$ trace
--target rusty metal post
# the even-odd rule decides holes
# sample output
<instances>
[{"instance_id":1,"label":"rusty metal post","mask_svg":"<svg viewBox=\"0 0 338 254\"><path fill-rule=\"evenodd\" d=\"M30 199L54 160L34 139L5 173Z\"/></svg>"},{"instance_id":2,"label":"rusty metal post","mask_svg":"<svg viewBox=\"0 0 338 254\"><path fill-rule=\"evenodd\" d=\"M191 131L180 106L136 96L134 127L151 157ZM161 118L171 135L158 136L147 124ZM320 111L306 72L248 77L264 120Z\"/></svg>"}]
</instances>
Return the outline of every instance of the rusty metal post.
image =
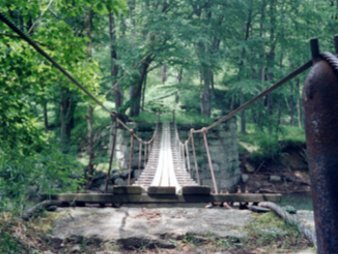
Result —
<instances>
[{"instance_id":1,"label":"rusty metal post","mask_svg":"<svg viewBox=\"0 0 338 254\"><path fill-rule=\"evenodd\" d=\"M303 97L303 101L305 113L305 124L307 148L307 154L310 170L311 184L317 240L317 252L320 254L338 254L338 82L337 75L328 63L318 58L319 51L318 42L312 41L312 52L314 60L314 64L305 82Z\"/></svg>"},{"instance_id":2,"label":"rusty metal post","mask_svg":"<svg viewBox=\"0 0 338 254\"><path fill-rule=\"evenodd\" d=\"M106 177L105 188L105 192L109 191L108 190L108 187L111 174L112 166L115 150L116 144L117 130L118 124L116 120L116 117L112 116L111 131L112 141L112 145L110 153L109 164L108 172Z\"/></svg>"},{"instance_id":3,"label":"rusty metal post","mask_svg":"<svg viewBox=\"0 0 338 254\"><path fill-rule=\"evenodd\" d=\"M209 149L207 138L207 129L205 128L203 128L203 134L204 144L207 156L209 167L213 184L214 188L215 195L216 194L218 194L218 189L217 182L215 177L214 170L213 166Z\"/></svg>"},{"instance_id":4,"label":"rusty metal post","mask_svg":"<svg viewBox=\"0 0 338 254\"><path fill-rule=\"evenodd\" d=\"M128 179L128 186L131 185L131 180L132 166L133 160L134 144L134 131L132 130L130 130L130 147L129 162Z\"/></svg>"},{"instance_id":5,"label":"rusty metal post","mask_svg":"<svg viewBox=\"0 0 338 254\"><path fill-rule=\"evenodd\" d=\"M191 142L193 155L194 163L196 174L196 178L199 185L201 185L200 177L199 174L199 170L197 160L195 146L194 142L194 138L193 129L191 129L190 132L191 138Z\"/></svg>"}]
</instances>

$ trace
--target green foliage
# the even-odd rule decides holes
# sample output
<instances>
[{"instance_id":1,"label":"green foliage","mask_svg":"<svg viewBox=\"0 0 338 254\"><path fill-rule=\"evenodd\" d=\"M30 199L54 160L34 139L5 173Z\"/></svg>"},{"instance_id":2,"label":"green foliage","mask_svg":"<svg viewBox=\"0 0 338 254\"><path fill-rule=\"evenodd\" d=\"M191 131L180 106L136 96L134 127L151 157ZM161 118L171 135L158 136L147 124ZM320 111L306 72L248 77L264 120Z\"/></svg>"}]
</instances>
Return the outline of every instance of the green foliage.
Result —
<instances>
[{"instance_id":1,"label":"green foliage","mask_svg":"<svg viewBox=\"0 0 338 254\"><path fill-rule=\"evenodd\" d=\"M304 129L302 128L291 126L280 126L278 133L272 133L265 129L261 129L252 124L248 126L248 130L247 134L243 134L239 135L241 153L250 152L252 156L253 163L258 166L265 160L274 160L277 162L284 146L300 146L305 144L305 138Z\"/></svg>"},{"instance_id":2,"label":"green foliage","mask_svg":"<svg viewBox=\"0 0 338 254\"><path fill-rule=\"evenodd\" d=\"M82 171L77 162L71 156L63 154L56 148L45 144L45 149L27 154L21 154L15 149L3 147L0 150L0 195L1 203L0 210L12 210L20 212L25 206L28 199L34 197L36 198L43 194L51 194L63 191L76 191L82 182Z\"/></svg>"},{"instance_id":3,"label":"green foliage","mask_svg":"<svg viewBox=\"0 0 338 254\"><path fill-rule=\"evenodd\" d=\"M23 253L23 249L19 242L15 239L12 235L1 228L2 225L0 225L0 253L12 254Z\"/></svg>"},{"instance_id":4,"label":"green foliage","mask_svg":"<svg viewBox=\"0 0 338 254\"><path fill-rule=\"evenodd\" d=\"M252 247L257 246L266 246L277 247L281 249L288 249L298 245L304 240L296 227L288 224L271 212L260 215L257 215L255 219L251 223L248 227L247 230L249 234L248 239Z\"/></svg>"}]
</instances>

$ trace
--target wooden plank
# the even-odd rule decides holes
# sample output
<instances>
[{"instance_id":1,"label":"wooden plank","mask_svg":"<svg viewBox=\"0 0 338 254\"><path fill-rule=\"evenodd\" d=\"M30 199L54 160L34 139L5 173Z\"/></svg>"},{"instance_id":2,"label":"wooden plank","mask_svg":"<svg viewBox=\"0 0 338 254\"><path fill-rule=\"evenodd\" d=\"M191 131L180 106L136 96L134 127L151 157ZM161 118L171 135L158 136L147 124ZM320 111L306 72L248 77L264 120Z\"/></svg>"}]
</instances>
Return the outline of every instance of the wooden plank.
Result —
<instances>
[{"instance_id":1,"label":"wooden plank","mask_svg":"<svg viewBox=\"0 0 338 254\"><path fill-rule=\"evenodd\" d=\"M233 194L224 194L212 195L213 199L213 202L260 202L270 200L268 201L275 202L279 202L281 198L282 194L265 194L247 193L238 193Z\"/></svg>"},{"instance_id":2,"label":"wooden plank","mask_svg":"<svg viewBox=\"0 0 338 254\"><path fill-rule=\"evenodd\" d=\"M160 195L134 194L121 194L115 195L107 193L67 193L63 194L55 195L55 199L59 201L73 203L79 202L90 203L124 203L139 204L154 203L152 204L160 203L197 203L220 202L260 202L265 201L278 202L282 196L279 194L229 194L207 195L169 195L164 194Z\"/></svg>"},{"instance_id":3,"label":"wooden plank","mask_svg":"<svg viewBox=\"0 0 338 254\"><path fill-rule=\"evenodd\" d=\"M111 203L112 201L111 202L113 195L110 193L62 193L64 194L59 194L53 195L52 199L57 200L63 202L75 204L78 202L91 203Z\"/></svg>"},{"instance_id":4,"label":"wooden plank","mask_svg":"<svg viewBox=\"0 0 338 254\"><path fill-rule=\"evenodd\" d=\"M142 194L143 190L142 187L138 186L114 186L113 191L114 194L130 194L134 195L138 194Z\"/></svg>"},{"instance_id":5,"label":"wooden plank","mask_svg":"<svg viewBox=\"0 0 338 254\"><path fill-rule=\"evenodd\" d=\"M210 195L211 191L210 187L204 186L183 186L182 189L182 195Z\"/></svg>"},{"instance_id":6,"label":"wooden plank","mask_svg":"<svg viewBox=\"0 0 338 254\"><path fill-rule=\"evenodd\" d=\"M150 195L176 195L176 187L158 186L149 186L147 190L147 193Z\"/></svg>"}]
</instances>

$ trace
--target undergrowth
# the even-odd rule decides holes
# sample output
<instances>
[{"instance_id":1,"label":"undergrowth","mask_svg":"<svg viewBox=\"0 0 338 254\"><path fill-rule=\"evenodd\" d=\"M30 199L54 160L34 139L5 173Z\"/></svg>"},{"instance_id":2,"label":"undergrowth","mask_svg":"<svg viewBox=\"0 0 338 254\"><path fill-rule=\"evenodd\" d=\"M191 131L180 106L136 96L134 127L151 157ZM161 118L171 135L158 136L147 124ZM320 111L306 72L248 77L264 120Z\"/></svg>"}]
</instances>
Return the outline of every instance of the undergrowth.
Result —
<instances>
[{"instance_id":1,"label":"undergrowth","mask_svg":"<svg viewBox=\"0 0 338 254\"><path fill-rule=\"evenodd\" d=\"M309 246L307 242L304 238L299 232L296 227L288 224L271 212L259 215L256 215L255 219L248 225L246 229L248 233L248 236L245 244L253 249L256 248L269 246L272 252L270 253L286 253L282 250L288 250L288 252L293 249L295 250L300 248L300 246L305 247ZM276 250L280 250L282 252L276 252Z\"/></svg>"},{"instance_id":2,"label":"undergrowth","mask_svg":"<svg viewBox=\"0 0 338 254\"><path fill-rule=\"evenodd\" d=\"M249 125L248 129L246 134L239 134L239 142L240 140L239 151L241 153L250 153L252 161L255 165L267 160L278 161L280 155L283 151L283 147L300 147L305 145L305 137L304 130L298 127L282 126L278 133L271 133L265 129L259 129L253 125Z\"/></svg>"},{"instance_id":3,"label":"undergrowth","mask_svg":"<svg viewBox=\"0 0 338 254\"><path fill-rule=\"evenodd\" d=\"M56 148L52 146L47 146L38 153L21 153L14 149L4 147L0 148L0 211L8 211L19 214L27 207L29 199L37 199L44 194L52 194L64 191L74 191L78 189L82 182L82 169L78 162L70 155L63 154Z\"/></svg>"}]
</instances>

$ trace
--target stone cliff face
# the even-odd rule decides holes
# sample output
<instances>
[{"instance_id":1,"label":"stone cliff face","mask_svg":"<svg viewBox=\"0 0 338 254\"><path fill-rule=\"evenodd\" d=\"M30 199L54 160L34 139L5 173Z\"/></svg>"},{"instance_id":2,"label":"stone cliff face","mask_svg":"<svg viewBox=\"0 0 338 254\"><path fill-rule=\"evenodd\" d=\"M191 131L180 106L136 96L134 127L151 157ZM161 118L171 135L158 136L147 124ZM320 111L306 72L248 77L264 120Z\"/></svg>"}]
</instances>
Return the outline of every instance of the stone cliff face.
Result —
<instances>
[{"instance_id":1,"label":"stone cliff face","mask_svg":"<svg viewBox=\"0 0 338 254\"><path fill-rule=\"evenodd\" d=\"M231 190L233 186L237 184L240 178L240 173L238 147L236 125L235 121L230 121L217 128L216 128L208 132L208 142L219 191L222 192ZM212 186L212 182L203 140L202 134L194 134L194 139L198 165L201 182L201 185ZM120 130L118 132L115 156L116 162L115 164L119 170L124 170L128 169L128 164L130 150L129 146L130 140L129 134L126 131ZM139 146L138 142L134 142L134 148L133 161L132 165L134 178L137 178L141 171L138 166L139 162ZM152 138L153 130L148 128L148 129L139 130L137 134L146 140ZM178 126L180 139L185 141L190 128L183 126ZM196 181L196 172L193 160L191 144L189 146L191 170L191 174ZM143 166L144 162L143 159L141 165Z\"/></svg>"}]
</instances>

